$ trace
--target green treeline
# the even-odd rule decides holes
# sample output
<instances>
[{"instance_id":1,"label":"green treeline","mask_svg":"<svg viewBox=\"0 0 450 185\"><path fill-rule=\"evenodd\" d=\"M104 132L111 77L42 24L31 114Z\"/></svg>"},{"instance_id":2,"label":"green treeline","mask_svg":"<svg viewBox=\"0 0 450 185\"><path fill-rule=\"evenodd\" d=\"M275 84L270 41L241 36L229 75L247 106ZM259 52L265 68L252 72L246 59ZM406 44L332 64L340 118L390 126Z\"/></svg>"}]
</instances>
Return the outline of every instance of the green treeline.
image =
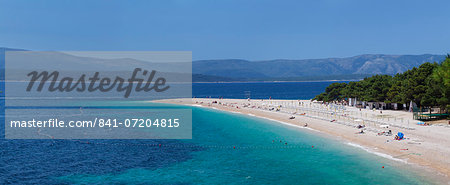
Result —
<instances>
[{"instance_id":1,"label":"green treeline","mask_svg":"<svg viewBox=\"0 0 450 185\"><path fill-rule=\"evenodd\" d=\"M450 55L447 55L446 59L440 63L424 63L417 68L415 67L403 73L399 73L394 76L386 75L376 75L366 78L361 81L345 83L333 83L326 88L325 92L318 95L314 98L315 100L329 102L329 101L342 100L346 98L356 98L361 101L393 103L408 103L411 101L415 102L419 107L428 107L437 106L449 110L450 88Z\"/></svg>"}]
</instances>

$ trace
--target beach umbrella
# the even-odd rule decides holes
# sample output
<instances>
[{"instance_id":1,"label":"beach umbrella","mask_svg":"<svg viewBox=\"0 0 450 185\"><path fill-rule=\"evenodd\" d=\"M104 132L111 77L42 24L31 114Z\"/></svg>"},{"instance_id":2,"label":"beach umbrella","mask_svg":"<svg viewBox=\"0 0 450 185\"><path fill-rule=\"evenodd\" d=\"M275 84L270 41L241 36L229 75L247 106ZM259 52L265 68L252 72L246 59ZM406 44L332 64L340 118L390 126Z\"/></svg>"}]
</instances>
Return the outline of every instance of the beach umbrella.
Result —
<instances>
[{"instance_id":1,"label":"beach umbrella","mask_svg":"<svg viewBox=\"0 0 450 185\"><path fill-rule=\"evenodd\" d=\"M399 137L399 140L404 138L404 134L402 132L398 132L397 136Z\"/></svg>"}]
</instances>

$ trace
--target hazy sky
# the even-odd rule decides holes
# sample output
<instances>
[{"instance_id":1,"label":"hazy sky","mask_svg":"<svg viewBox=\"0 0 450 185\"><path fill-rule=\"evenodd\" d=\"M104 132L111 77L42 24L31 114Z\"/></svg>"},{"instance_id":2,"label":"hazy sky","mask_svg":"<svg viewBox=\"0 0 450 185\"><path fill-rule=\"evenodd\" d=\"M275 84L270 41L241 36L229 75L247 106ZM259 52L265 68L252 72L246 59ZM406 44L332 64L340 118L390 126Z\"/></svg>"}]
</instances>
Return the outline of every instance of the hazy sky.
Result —
<instances>
[{"instance_id":1,"label":"hazy sky","mask_svg":"<svg viewBox=\"0 0 450 185\"><path fill-rule=\"evenodd\" d=\"M426 0L420 1L407 0L403 1L387 0L327 0L291 1L275 0L271 1L261 0L179 0L141 1L104 1L32 0L0 0L0 47L20 48L33 50L130 51L191 51L194 59L210 59L237 58L255 60L263 60L284 58L295 59L355 56L353 55L378 53L387 54L445 54L450 52L450 0L434 1Z\"/></svg>"}]
</instances>

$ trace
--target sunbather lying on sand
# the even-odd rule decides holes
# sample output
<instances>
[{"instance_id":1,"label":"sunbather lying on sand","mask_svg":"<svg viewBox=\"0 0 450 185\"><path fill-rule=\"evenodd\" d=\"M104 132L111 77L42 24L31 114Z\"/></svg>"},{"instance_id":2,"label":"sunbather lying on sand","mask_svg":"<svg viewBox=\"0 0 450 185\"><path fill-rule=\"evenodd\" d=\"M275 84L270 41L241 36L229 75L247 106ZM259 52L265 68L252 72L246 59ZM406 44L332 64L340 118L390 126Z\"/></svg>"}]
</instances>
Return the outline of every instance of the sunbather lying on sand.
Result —
<instances>
[{"instance_id":1,"label":"sunbather lying on sand","mask_svg":"<svg viewBox=\"0 0 450 185\"><path fill-rule=\"evenodd\" d=\"M357 134L364 134L365 133L362 129L360 132L354 133Z\"/></svg>"},{"instance_id":2,"label":"sunbather lying on sand","mask_svg":"<svg viewBox=\"0 0 450 185\"><path fill-rule=\"evenodd\" d=\"M392 131L390 130L388 132L384 132L384 131L377 134L380 135L391 136L392 135Z\"/></svg>"}]
</instances>

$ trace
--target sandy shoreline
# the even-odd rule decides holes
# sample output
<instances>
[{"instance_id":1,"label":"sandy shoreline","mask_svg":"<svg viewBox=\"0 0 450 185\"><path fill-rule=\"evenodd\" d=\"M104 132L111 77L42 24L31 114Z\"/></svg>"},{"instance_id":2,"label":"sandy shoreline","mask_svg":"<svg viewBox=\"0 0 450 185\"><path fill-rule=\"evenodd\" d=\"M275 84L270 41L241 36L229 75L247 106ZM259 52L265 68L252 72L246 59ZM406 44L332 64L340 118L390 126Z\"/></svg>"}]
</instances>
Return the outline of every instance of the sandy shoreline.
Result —
<instances>
[{"instance_id":1,"label":"sandy shoreline","mask_svg":"<svg viewBox=\"0 0 450 185\"><path fill-rule=\"evenodd\" d=\"M307 128L328 134L328 136L345 140L350 144L386 158L405 163L422 166L426 173L436 174L440 181L450 183L450 126L446 125L421 126L416 124L417 121L412 120L412 113L401 111L396 111L384 110L381 114L379 111L365 110L361 110L351 107L347 107L327 106L316 103L312 103L308 100L259 100L231 99L182 99L160 100L155 102L188 105L194 105L219 109L224 111L235 112L268 119L301 127L306 123L309 124ZM397 132L403 132L407 139L399 141L392 140ZM393 136L378 135L379 132L387 131L392 130ZM357 125L365 125L364 134L357 134L361 129L356 128ZM386 126L388 123L388 128L381 127L381 125ZM292 115L296 119L289 119Z\"/></svg>"}]
</instances>

